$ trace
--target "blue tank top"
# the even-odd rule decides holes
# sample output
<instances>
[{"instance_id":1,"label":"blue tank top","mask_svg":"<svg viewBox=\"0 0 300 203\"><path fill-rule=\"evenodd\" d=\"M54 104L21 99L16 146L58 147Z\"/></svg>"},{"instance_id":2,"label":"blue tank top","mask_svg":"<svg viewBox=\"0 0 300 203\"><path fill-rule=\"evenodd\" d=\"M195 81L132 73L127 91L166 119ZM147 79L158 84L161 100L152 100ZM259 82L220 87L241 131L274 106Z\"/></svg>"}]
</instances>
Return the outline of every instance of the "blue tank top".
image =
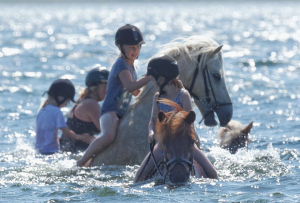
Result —
<instances>
[{"instance_id":1,"label":"blue tank top","mask_svg":"<svg viewBox=\"0 0 300 203\"><path fill-rule=\"evenodd\" d=\"M128 70L131 74L133 80L136 81L137 79L137 74L134 68L129 65L124 59L120 57L116 61L113 66L110 72L108 80L106 96L102 105L101 114L102 115L107 112L114 111L118 116L119 117L123 117L127 110L130 104L130 102L132 98L132 94L127 91L123 86L121 81L118 76L120 72L124 70Z\"/></svg>"},{"instance_id":2,"label":"blue tank top","mask_svg":"<svg viewBox=\"0 0 300 203\"><path fill-rule=\"evenodd\" d=\"M175 110L174 109L173 107L162 103L158 103L158 106L159 110L163 111L165 113ZM183 109L183 106L180 102L180 98L183 90L181 89L177 96L176 97L174 101L176 103L182 107ZM160 97L163 98L163 95Z\"/></svg>"}]
</instances>

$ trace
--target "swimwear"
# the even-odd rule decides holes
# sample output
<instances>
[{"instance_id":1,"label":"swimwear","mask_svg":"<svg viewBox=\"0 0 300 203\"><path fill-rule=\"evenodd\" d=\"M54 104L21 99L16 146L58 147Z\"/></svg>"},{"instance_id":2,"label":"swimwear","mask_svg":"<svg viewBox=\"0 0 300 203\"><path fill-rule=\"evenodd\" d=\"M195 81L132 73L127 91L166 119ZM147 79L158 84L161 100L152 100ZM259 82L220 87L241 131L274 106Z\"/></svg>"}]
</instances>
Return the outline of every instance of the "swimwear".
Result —
<instances>
[{"instance_id":1,"label":"swimwear","mask_svg":"<svg viewBox=\"0 0 300 203\"><path fill-rule=\"evenodd\" d=\"M159 110L163 111L165 113L169 112L174 110L174 107L161 103L158 102L158 106ZM181 89L177 96L176 97L174 101L176 103L182 107L184 106L180 103L180 101L181 95L183 90ZM163 98L163 95L160 97Z\"/></svg>"},{"instance_id":2,"label":"swimwear","mask_svg":"<svg viewBox=\"0 0 300 203\"><path fill-rule=\"evenodd\" d=\"M72 118L68 118L67 120L67 124L70 130L74 131L77 134L81 134L86 133L90 134L90 136L100 133L98 129L93 122L89 122L83 121L79 119L75 116L75 110L78 104L76 104L72 110L73 116ZM89 145L89 144L86 143L78 140L71 139L63 135L62 134L61 143L61 150L64 151L74 152L83 151L87 149ZM87 97L83 99L87 99L91 97ZM80 102L83 101L82 99Z\"/></svg>"}]
</instances>

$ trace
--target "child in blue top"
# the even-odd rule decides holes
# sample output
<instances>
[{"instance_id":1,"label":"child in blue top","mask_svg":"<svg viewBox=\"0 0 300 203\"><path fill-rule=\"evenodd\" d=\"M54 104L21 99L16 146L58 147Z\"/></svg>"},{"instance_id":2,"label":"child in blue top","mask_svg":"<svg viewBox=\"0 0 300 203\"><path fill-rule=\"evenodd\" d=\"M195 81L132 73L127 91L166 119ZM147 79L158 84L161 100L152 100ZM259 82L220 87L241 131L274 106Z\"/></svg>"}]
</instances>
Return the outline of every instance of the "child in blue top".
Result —
<instances>
[{"instance_id":1,"label":"child in blue top","mask_svg":"<svg viewBox=\"0 0 300 203\"><path fill-rule=\"evenodd\" d=\"M103 135L93 141L91 145L87 149L84 155L77 162L77 166L83 166L88 160L102 151L115 140L118 125L121 118L125 115L131 100L132 95L137 96L139 93L139 89L145 85L151 80L150 76L145 76L138 80L134 65L134 61L138 58L141 49L141 45L145 43L139 29L133 25L127 24L118 29L115 36L115 43L121 52L119 57L114 64L110 72L108 80L106 96L101 109L100 125Z\"/></svg>"},{"instance_id":2,"label":"child in blue top","mask_svg":"<svg viewBox=\"0 0 300 203\"><path fill-rule=\"evenodd\" d=\"M74 139L83 141L89 144L93 139L90 138L90 136L76 134L68 128L60 108L65 107L70 100L74 102L75 89L73 84L69 80L65 79L58 79L52 83L48 91L47 90L48 97L40 109L36 118L36 148L41 154L46 155L53 154L59 151L60 147L59 142L58 132L59 128L67 137Z\"/></svg>"}]
</instances>

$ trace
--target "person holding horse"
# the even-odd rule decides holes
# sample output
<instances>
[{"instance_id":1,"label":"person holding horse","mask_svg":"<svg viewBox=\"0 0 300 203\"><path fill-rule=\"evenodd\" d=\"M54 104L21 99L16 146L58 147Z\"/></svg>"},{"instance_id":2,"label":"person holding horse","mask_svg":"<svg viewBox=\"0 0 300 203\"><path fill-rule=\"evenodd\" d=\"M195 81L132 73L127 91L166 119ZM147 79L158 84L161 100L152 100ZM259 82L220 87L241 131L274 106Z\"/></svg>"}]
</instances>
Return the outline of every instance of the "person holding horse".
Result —
<instances>
[{"instance_id":1,"label":"person holding horse","mask_svg":"<svg viewBox=\"0 0 300 203\"><path fill-rule=\"evenodd\" d=\"M105 97L108 78L109 72L106 68L96 65L93 69L89 71L85 79L86 88L82 90L77 101L73 106L67 120L67 124L69 128L73 131L78 134L87 133L89 137L93 140L95 139L94 135L100 133L100 121L99 123L101 107L98 102L103 101ZM63 133L61 140L61 150L64 151L75 152L82 151L86 150L90 143L87 143L67 137Z\"/></svg>"},{"instance_id":2,"label":"person holding horse","mask_svg":"<svg viewBox=\"0 0 300 203\"><path fill-rule=\"evenodd\" d=\"M159 92L156 93L153 98L152 115L149 124L149 135L148 140L150 144L153 143L156 137L156 125L159 111L163 111L164 113L172 111L174 107L159 102L159 99L164 98L173 101L183 108L183 110L188 112L192 110L191 98L187 90L183 89L183 84L177 78L179 74L177 63L174 58L165 55L165 56L154 58L148 63L148 67L147 74L151 76L154 84ZM193 154L194 161L194 165L197 177L206 177L216 179L218 178L216 170L208 159L195 143L194 145ZM148 179L154 168L156 163L149 161L148 154L145 158L140 167L137 173L135 178L135 182L139 182ZM160 161L163 157L161 151L161 147L157 144L153 147L153 153L155 160Z\"/></svg>"},{"instance_id":3,"label":"person holding horse","mask_svg":"<svg viewBox=\"0 0 300 203\"><path fill-rule=\"evenodd\" d=\"M132 95L137 96L141 90L138 90L152 80L150 76L145 76L138 80L137 79L137 74L135 69L134 62L138 57L141 49L141 45L145 43L142 34L138 28L133 25L127 24L118 29L115 36L115 43L120 51L120 55L115 62L109 75L107 87L107 93L101 109L100 125L103 132L103 135L93 141L84 154L77 162L77 166L83 166L88 160L102 151L109 145L114 142L118 126L120 120L125 114L129 106L132 96Z\"/></svg>"}]
</instances>

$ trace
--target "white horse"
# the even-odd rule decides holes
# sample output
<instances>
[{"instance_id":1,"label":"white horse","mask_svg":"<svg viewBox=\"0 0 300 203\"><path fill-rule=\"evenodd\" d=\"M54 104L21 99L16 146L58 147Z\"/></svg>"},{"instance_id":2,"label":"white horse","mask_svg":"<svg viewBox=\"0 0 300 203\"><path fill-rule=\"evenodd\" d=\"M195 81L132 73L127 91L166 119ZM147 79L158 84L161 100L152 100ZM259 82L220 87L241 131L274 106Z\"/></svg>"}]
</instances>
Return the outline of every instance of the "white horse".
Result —
<instances>
[{"instance_id":1,"label":"white horse","mask_svg":"<svg viewBox=\"0 0 300 203\"><path fill-rule=\"evenodd\" d=\"M204 124L208 126L213 126L217 125L215 118L214 112L218 115L220 126L225 126L231 119L233 111L231 101L225 83L222 54L221 52L222 46L219 46L215 41L210 38L201 36L191 36L193 37L178 39L166 45L162 46L162 50L152 57L164 55L172 56L177 61L180 73L179 78L190 93L193 98L196 105L199 109L203 117ZM151 112L153 96L156 91L152 83L148 83L143 89L119 124L116 140L107 148L96 156L89 166L112 165L131 165L140 164L149 151L148 136L148 126Z\"/></svg>"},{"instance_id":2,"label":"white horse","mask_svg":"<svg viewBox=\"0 0 300 203\"><path fill-rule=\"evenodd\" d=\"M252 122L246 126L240 123L239 121L231 120L226 126L219 131L218 136L218 137L220 141L219 146L230 151L231 154L234 154L241 148L247 147L250 142L249 135L250 132L253 126L253 122Z\"/></svg>"}]
</instances>

